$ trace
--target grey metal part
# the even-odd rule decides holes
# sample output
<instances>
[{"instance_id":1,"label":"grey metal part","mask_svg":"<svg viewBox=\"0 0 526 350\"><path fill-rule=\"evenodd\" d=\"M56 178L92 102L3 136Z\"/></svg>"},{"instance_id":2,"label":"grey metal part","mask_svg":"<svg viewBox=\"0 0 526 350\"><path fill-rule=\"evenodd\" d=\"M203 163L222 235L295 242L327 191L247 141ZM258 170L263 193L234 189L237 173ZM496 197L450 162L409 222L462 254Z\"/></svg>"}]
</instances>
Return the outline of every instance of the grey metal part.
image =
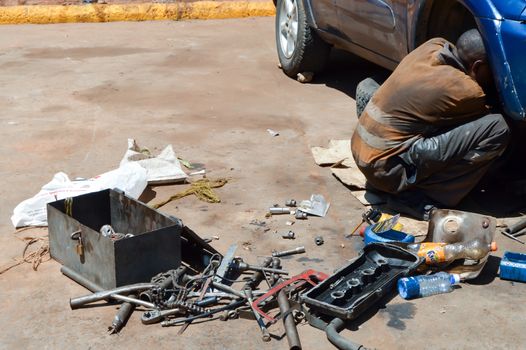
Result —
<instances>
[{"instance_id":1,"label":"grey metal part","mask_svg":"<svg viewBox=\"0 0 526 350\"><path fill-rule=\"evenodd\" d=\"M112 295L121 294L126 294L131 293L138 292L155 287L155 284L147 283L141 283L115 288L115 289L96 292L92 294L80 297L70 299L70 305L71 309L76 309L84 305L112 297Z\"/></svg>"},{"instance_id":2,"label":"grey metal part","mask_svg":"<svg viewBox=\"0 0 526 350\"><path fill-rule=\"evenodd\" d=\"M72 216L67 215L64 200L49 203L47 207L51 256L65 266L78 273L94 284L104 289L110 289L119 286L148 281L154 274L179 267L181 260L181 233L183 226L181 221L167 216L117 191L111 190L105 190L75 197L72 201ZM134 233L136 236L115 241L101 235L99 231L104 224L109 224L119 233ZM83 244L83 255L78 255L76 249L77 241L70 239L70 234L80 230Z\"/></svg>"},{"instance_id":3,"label":"grey metal part","mask_svg":"<svg viewBox=\"0 0 526 350\"><path fill-rule=\"evenodd\" d=\"M142 316L141 317L141 322L144 324L152 324L160 322L165 318L168 316L179 314L183 312L180 308L173 308L175 309L163 310L151 310L144 312Z\"/></svg>"},{"instance_id":4,"label":"grey metal part","mask_svg":"<svg viewBox=\"0 0 526 350\"><path fill-rule=\"evenodd\" d=\"M290 304L286 294L283 288L278 294L277 299L280 310L280 314L282 315L282 319L286 334L290 350L301 350L302 348L299 336L293 316L290 312Z\"/></svg>"},{"instance_id":5,"label":"grey metal part","mask_svg":"<svg viewBox=\"0 0 526 350\"><path fill-rule=\"evenodd\" d=\"M297 254L301 254L306 252L306 251L304 246L302 246L289 250L274 252L272 254L273 257L283 257L292 255Z\"/></svg>"},{"instance_id":6,"label":"grey metal part","mask_svg":"<svg viewBox=\"0 0 526 350\"><path fill-rule=\"evenodd\" d=\"M391 289L399 278L416 270L424 262L417 255L393 244L383 243L372 243L365 246L362 253L358 257L348 264L343 266L322 282L300 296L301 300L313 310L322 314L349 320L354 319L370 307ZM361 271L372 267L376 268L375 272L380 273L372 280L362 279L362 285L358 293L351 292L343 305L336 305L329 295L335 291L340 290L345 291L349 289L346 283L341 283L346 279L355 278L360 275ZM386 271L386 261L389 267Z\"/></svg>"},{"instance_id":7,"label":"grey metal part","mask_svg":"<svg viewBox=\"0 0 526 350\"><path fill-rule=\"evenodd\" d=\"M449 243L466 242L474 240L481 240L485 243L490 244L494 239L496 227L496 218L484 215L456 210L436 209L431 212L427 235L424 241L431 242L442 242Z\"/></svg>"},{"instance_id":8,"label":"grey metal part","mask_svg":"<svg viewBox=\"0 0 526 350\"><path fill-rule=\"evenodd\" d=\"M126 302L121 305L119 310L113 319L112 324L108 329L110 334L114 334L119 333L124 326L127 322L135 309L135 304L130 302ZM135 298L135 295L130 296Z\"/></svg>"},{"instance_id":9,"label":"grey metal part","mask_svg":"<svg viewBox=\"0 0 526 350\"><path fill-rule=\"evenodd\" d=\"M277 207L272 207L268 209L271 214L290 214L290 208L286 207L285 208Z\"/></svg>"},{"instance_id":10,"label":"grey metal part","mask_svg":"<svg viewBox=\"0 0 526 350\"><path fill-rule=\"evenodd\" d=\"M226 275L234 257L235 252L237 249L237 244L234 244L230 245L227 251L221 261L216 273L216 276L214 276L213 280L218 283L224 283L224 282L223 278L227 276Z\"/></svg>"},{"instance_id":11,"label":"grey metal part","mask_svg":"<svg viewBox=\"0 0 526 350\"><path fill-rule=\"evenodd\" d=\"M65 266L61 266L61 272L66 276L93 292L98 292L103 291L103 289L89 281L77 273L70 269ZM129 302L134 303L132 304L143 306L149 308L154 308L155 306L154 304L138 299L129 297L119 294L112 294L108 299L112 299L120 301Z\"/></svg>"}]
</instances>

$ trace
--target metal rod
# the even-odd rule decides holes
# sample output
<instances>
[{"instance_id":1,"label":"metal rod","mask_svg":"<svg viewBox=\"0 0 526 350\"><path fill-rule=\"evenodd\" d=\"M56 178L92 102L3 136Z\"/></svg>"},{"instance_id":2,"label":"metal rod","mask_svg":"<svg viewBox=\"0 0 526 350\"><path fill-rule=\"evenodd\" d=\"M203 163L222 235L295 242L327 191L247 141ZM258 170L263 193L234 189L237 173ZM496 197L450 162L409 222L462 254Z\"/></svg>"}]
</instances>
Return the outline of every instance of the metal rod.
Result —
<instances>
[{"instance_id":1,"label":"metal rod","mask_svg":"<svg viewBox=\"0 0 526 350\"><path fill-rule=\"evenodd\" d=\"M149 283L140 283L121 287L110 290L102 291L94 293L93 294L70 299L70 306L73 310L78 308L86 304L113 297L113 295L118 294L125 294L142 291L148 289L155 287L155 284ZM143 301L139 301L143 303Z\"/></svg>"},{"instance_id":2,"label":"metal rod","mask_svg":"<svg viewBox=\"0 0 526 350\"><path fill-rule=\"evenodd\" d=\"M272 257L283 257L292 255L297 254L301 254L306 252L304 245L299 247L289 250L273 252L272 255Z\"/></svg>"},{"instance_id":3,"label":"metal rod","mask_svg":"<svg viewBox=\"0 0 526 350\"><path fill-rule=\"evenodd\" d=\"M516 241L522 244L525 244L525 242L516 237L511 234L506 232L505 230L501 230L500 232L504 235L511 239Z\"/></svg>"},{"instance_id":4,"label":"metal rod","mask_svg":"<svg viewBox=\"0 0 526 350\"><path fill-rule=\"evenodd\" d=\"M211 286L222 291L236 296L241 298L246 299L246 295L243 293L230 287L223 284L212 281L211 284Z\"/></svg>"},{"instance_id":5,"label":"metal rod","mask_svg":"<svg viewBox=\"0 0 526 350\"><path fill-rule=\"evenodd\" d=\"M89 290L93 292L100 292L104 290L100 287L66 266L62 266L60 271L66 276ZM113 299L126 302L131 302L131 303L149 308L155 308L154 304L135 298L128 297L115 293L104 299Z\"/></svg>"},{"instance_id":6,"label":"metal rod","mask_svg":"<svg viewBox=\"0 0 526 350\"><path fill-rule=\"evenodd\" d=\"M296 325L292 313L290 313L290 304L286 294L283 288L278 294L277 299L280 310L280 314L282 315L282 319L286 334L290 350L301 350L302 348L299 336Z\"/></svg>"},{"instance_id":7,"label":"metal rod","mask_svg":"<svg viewBox=\"0 0 526 350\"><path fill-rule=\"evenodd\" d=\"M252 304L253 304L252 290L249 287L245 289L245 294L247 295L247 299L251 309L255 317L257 323L262 333L262 340L265 342L269 342L271 339L270 334L261 316L254 308Z\"/></svg>"}]
</instances>

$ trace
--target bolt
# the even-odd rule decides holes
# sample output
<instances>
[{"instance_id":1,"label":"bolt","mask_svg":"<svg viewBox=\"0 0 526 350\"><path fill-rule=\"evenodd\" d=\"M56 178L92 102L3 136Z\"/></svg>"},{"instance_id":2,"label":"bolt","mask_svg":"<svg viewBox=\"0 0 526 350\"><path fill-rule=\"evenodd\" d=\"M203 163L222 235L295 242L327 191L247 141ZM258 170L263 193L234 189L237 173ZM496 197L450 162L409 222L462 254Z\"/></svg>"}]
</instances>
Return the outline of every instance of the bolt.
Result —
<instances>
[{"instance_id":1,"label":"bolt","mask_svg":"<svg viewBox=\"0 0 526 350\"><path fill-rule=\"evenodd\" d=\"M307 219L308 214L304 212L297 210L296 210L295 214L295 218L301 220Z\"/></svg>"},{"instance_id":2,"label":"bolt","mask_svg":"<svg viewBox=\"0 0 526 350\"><path fill-rule=\"evenodd\" d=\"M290 200L287 200L285 205L288 207L296 207L297 205L297 204L296 200L292 199L288 199Z\"/></svg>"},{"instance_id":3,"label":"bolt","mask_svg":"<svg viewBox=\"0 0 526 350\"><path fill-rule=\"evenodd\" d=\"M293 231L289 231L286 233L281 234L282 238L287 239L295 239L295 233Z\"/></svg>"}]
</instances>

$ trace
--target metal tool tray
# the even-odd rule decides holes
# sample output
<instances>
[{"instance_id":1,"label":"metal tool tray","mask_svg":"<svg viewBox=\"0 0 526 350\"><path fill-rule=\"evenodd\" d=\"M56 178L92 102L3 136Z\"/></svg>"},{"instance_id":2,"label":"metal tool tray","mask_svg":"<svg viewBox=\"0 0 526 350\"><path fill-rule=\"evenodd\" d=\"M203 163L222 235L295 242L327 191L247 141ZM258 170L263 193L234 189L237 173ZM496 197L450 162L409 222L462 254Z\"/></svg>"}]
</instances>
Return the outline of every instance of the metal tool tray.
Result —
<instances>
[{"instance_id":1,"label":"metal tool tray","mask_svg":"<svg viewBox=\"0 0 526 350\"><path fill-rule=\"evenodd\" d=\"M122 191L110 189L73 197L70 206L65 199L50 203L47 207L51 257L103 289L108 289L139 282L148 282L155 274L179 267L182 261L195 271L201 271L209 262L211 256L218 253L175 217L166 215L126 195ZM102 225L110 224L116 232L131 233L135 236L114 241L101 235L99 231ZM83 255L78 255L76 248L78 241L70 239L71 233L80 232L83 244Z\"/></svg>"},{"instance_id":2,"label":"metal tool tray","mask_svg":"<svg viewBox=\"0 0 526 350\"><path fill-rule=\"evenodd\" d=\"M386 243L372 243L364 247L362 254L350 263L336 271L333 275L301 296L302 301L314 310L320 313L350 320L355 318L390 291L399 278L409 274L419 267L422 261L418 256L400 247Z\"/></svg>"}]
</instances>

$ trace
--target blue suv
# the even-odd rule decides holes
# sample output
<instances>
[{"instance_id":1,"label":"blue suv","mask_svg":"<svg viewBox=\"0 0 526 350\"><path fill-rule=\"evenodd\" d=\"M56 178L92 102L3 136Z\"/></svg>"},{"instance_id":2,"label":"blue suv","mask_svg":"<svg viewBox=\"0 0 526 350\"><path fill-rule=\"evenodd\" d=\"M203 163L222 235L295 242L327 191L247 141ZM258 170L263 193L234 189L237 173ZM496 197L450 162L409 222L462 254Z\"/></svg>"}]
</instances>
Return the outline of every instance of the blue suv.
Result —
<instances>
[{"instance_id":1,"label":"blue suv","mask_svg":"<svg viewBox=\"0 0 526 350\"><path fill-rule=\"evenodd\" d=\"M320 72L326 64L332 46L348 51L389 69L394 69L404 56L421 44L433 37L442 37L454 43L463 32L476 27L481 33L484 39L504 113L516 120L526 119L526 0L274 0L277 8L276 21L276 41L279 60L283 70L287 75L293 77L302 72Z\"/></svg>"}]
</instances>

